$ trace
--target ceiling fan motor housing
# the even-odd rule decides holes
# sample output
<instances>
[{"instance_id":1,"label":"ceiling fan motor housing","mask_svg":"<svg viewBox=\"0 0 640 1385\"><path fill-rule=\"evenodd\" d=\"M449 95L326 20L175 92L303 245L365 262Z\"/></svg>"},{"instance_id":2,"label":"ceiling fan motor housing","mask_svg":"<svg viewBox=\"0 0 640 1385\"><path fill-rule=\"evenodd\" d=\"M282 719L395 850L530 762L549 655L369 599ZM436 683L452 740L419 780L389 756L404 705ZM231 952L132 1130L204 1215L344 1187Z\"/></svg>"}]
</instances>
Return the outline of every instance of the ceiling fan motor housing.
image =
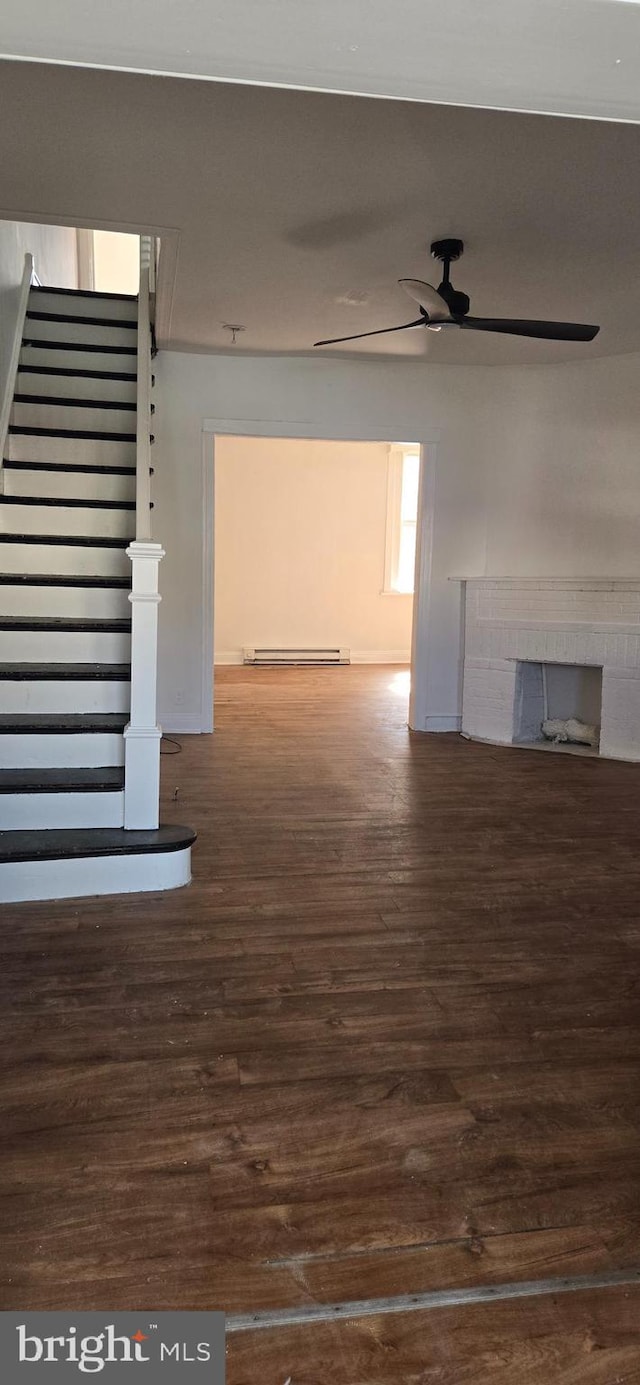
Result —
<instances>
[{"instance_id":1,"label":"ceiling fan motor housing","mask_svg":"<svg viewBox=\"0 0 640 1385\"><path fill-rule=\"evenodd\" d=\"M443 280L438 287L438 292L447 305L452 316L463 316L469 313L470 300L467 295L454 289L450 282L449 273L450 264L458 260L464 251L464 242L459 239L449 238L432 242L430 249L432 257L444 264Z\"/></svg>"}]
</instances>

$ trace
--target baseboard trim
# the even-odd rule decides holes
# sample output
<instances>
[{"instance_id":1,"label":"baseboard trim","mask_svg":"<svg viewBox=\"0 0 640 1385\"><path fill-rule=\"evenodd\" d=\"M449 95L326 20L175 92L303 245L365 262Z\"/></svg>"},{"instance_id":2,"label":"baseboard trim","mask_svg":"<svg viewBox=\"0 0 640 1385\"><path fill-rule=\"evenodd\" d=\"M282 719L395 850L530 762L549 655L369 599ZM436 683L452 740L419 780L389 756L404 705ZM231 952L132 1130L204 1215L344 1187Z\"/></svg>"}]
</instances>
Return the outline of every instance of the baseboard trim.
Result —
<instances>
[{"instance_id":1,"label":"baseboard trim","mask_svg":"<svg viewBox=\"0 0 640 1385\"><path fill-rule=\"evenodd\" d=\"M402 649L398 650L351 650L351 664L397 664L410 665L411 659L411 653L409 649Z\"/></svg>"},{"instance_id":2,"label":"baseboard trim","mask_svg":"<svg viewBox=\"0 0 640 1385\"><path fill-rule=\"evenodd\" d=\"M462 720L461 716L439 715L441 716L427 716L424 728L425 732L460 732L461 728Z\"/></svg>"},{"instance_id":3,"label":"baseboard trim","mask_svg":"<svg viewBox=\"0 0 640 1385\"><path fill-rule=\"evenodd\" d=\"M198 713L185 714L177 712L168 712L159 715L158 720L164 734L202 734L202 716Z\"/></svg>"}]
</instances>

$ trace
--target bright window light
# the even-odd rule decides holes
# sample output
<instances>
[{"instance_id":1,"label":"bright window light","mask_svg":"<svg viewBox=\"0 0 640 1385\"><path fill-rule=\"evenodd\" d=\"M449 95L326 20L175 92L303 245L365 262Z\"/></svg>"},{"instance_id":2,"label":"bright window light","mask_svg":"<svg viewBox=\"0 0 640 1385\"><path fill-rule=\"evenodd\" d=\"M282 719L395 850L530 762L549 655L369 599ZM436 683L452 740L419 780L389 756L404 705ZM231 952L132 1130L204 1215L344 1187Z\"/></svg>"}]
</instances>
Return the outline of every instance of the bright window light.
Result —
<instances>
[{"instance_id":1,"label":"bright window light","mask_svg":"<svg viewBox=\"0 0 640 1385\"><path fill-rule=\"evenodd\" d=\"M412 594L414 590L418 498L420 465L420 450L417 444L392 444L389 449L385 567L383 593L388 594Z\"/></svg>"}]
</instances>

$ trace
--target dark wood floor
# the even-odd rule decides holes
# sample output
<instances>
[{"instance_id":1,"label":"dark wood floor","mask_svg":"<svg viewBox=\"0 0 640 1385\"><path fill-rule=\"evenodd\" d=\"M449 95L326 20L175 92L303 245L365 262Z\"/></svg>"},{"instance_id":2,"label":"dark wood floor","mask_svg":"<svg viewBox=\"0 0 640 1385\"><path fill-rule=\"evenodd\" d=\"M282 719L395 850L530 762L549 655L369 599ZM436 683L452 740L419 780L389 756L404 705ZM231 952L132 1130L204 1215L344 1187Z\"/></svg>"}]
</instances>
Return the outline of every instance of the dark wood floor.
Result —
<instances>
[{"instance_id":1,"label":"dark wood floor","mask_svg":"<svg viewBox=\"0 0 640 1385\"><path fill-rule=\"evenodd\" d=\"M2 929L2 1308L224 1308L237 1311L591 1272L640 1264L640 766L470 744L454 736L411 736L407 731L405 678L394 669L346 668L314 671L221 670L214 738L184 738L182 755L163 759L164 817L198 827L193 886L175 894L4 907ZM597 1383L640 1381L640 1291L622 1290L232 1337L229 1385L316 1385L400 1382Z\"/></svg>"}]
</instances>

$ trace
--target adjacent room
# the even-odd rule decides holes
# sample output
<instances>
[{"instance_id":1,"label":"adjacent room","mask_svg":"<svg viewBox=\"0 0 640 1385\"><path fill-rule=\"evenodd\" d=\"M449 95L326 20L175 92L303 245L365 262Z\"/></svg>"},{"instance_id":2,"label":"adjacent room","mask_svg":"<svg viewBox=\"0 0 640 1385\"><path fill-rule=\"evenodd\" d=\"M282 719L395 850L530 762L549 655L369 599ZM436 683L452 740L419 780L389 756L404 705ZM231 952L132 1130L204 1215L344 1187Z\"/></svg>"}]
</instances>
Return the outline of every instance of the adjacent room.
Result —
<instances>
[{"instance_id":1,"label":"adjacent room","mask_svg":"<svg viewBox=\"0 0 640 1385\"><path fill-rule=\"evenodd\" d=\"M634 50L630 34L590 46L590 102L554 95L554 24L527 50L545 55L545 90L522 108L477 59L485 20L475 9L455 42L474 30L467 100L458 88L386 90L384 48L406 61L428 44L417 9L398 53L387 21L377 74L361 92L362 28L343 28L357 1L314 7L312 27L333 11L327 49L306 48L304 71L270 67L268 34L253 67L202 71L209 7L189 18L189 45L173 29L179 5L149 28L168 52L126 71L136 11L116 57L108 47L68 52L37 26L36 61L3 62L3 221L0 227L0 898L3 1070L0 1076L3 1310L138 1315L143 1335L157 1312L222 1310L227 1314L227 1385L612 1385L640 1378L640 111L633 115L624 62L614 93L597 65ZM380 6L367 4L367 34L379 34Z\"/></svg>"},{"instance_id":2,"label":"adjacent room","mask_svg":"<svg viewBox=\"0 0 640 1385\"><path fill-rule=\"evenodd\" d=\"M215 584L214 665L264 665L334 667L360 663L410 665L420 462L419 444L332 441L309 438L220 437L215 438Z\"/></svg>"}]
</instances>

